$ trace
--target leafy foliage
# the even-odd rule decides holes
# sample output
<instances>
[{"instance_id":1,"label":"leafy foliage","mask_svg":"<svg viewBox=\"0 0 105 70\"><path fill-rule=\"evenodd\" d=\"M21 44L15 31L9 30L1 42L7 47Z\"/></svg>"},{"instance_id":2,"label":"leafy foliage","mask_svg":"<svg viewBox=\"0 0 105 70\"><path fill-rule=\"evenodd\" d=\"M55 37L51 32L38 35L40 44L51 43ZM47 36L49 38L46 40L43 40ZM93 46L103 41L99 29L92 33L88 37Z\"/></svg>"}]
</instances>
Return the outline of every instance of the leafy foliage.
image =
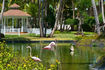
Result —
<instances>
[{"instance_id":1,"label":"leafy foliage","mask_svg":"<svg viewBox=\"0 0 105 70\"><path fill-rule=\"evenodd\" d=\"M14 55L13 52L12 48L7 47L6 42L5 44L5 40L4 42L0 42L0 70L34 70L32 69L39 70L44 70L48 69L46 68L55 70L57 67L59 63L59 61L57 61L55 65L53 64L52 63L49 67L45 67L41 62L36 62L29 57L17 57L19 56L15 53Z\"/></svg>"},{"instance_id":2,"label":"leafy foliage","mask_svg":"<svg viewBox=\"0 0 105 70\"><path fill-rule=\"evenodd\" d=\"M71 19L69 18L65 20L65 24L68 24L73 25L78 24L78 20L76 19Z\"/></svg>"},{"instance_id":3,"label":"leafy foliage","mask_svg":"<svg viewBox=\"0 0 105 70\"><path fill-rule=\"evenodd\" d=\"M54 9L52 5L49 5L49 7L47 13L47 17L45 17L45 19L48 23L48 26L49 28L54 26L55 20L55 18Z\"/></svg>"},{"instance_id":4,"label":"leafy foliage","mask_svg":"<svg viewBox=\"0 0 105 70\"><path fill-rule=\"evenodd\" d=\"M95 22L95 18L92 16L88 16L85 12L84 14L84 24L82 24L83 30L86 31L93 31L94 30Z\"/></svg>"}]
</instances>

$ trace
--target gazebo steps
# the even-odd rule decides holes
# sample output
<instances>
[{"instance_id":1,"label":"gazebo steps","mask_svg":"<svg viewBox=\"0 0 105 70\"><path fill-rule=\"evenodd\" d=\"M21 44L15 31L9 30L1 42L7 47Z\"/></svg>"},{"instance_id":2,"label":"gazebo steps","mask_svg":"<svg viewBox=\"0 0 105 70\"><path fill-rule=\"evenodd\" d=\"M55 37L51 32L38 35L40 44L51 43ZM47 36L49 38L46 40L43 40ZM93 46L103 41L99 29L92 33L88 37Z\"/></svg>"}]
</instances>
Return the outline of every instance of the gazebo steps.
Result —
<instances>
[{"instance_id":1,"label":"gazebo steps","mask_svg":"<svg viewBox=\"0 0 105 70\"><path fill-rule=\"evenodd\" d=\"M17 32L6 32L5 35L19 35L19 33ZM20 32L20 35L25 35L30 33L24 32Z\"/></svg>"}]
</instances>

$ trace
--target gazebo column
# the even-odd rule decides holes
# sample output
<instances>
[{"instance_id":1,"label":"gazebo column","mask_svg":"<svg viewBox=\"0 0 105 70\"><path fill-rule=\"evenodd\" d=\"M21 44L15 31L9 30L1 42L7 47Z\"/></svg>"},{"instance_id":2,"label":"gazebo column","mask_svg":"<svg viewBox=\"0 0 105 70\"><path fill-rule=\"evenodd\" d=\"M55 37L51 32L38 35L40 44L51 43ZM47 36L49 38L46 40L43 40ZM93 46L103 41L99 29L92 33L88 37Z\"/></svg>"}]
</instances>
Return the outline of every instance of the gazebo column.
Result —
<instances>
[{"instance_id":1,"label":"gazebo column","mask_svg":"<svg viewBox=\"0 0 105 70\"><path fill-rule=\"evenodd\" d=\"M16 29L17 27L17 17L16 19Z\"/></svg>"},{"instance_id":2,"label":"gazebo column","mask_svg":"<svg viewBox=\"0 0 105 70\"><path fill-rule=\"evenodd\" d=\"M6 31L5 26L5 17L4 20L4 26L3 24L4 30L4 36Z\"/></svg>"},{"instance_id":3,"label":"gazebo column","mask_svg":"<svg viewBox=\"0 0 105 70\"><path fill-rule=\"evenodd\" d=\"M2 24L0 24L1 26L1 33L3 33L3 21L4 17L2 20Z\"/></svg>"},{"instance_id":4,"label":"gazebo column","mask_svg":"<svg viewBox=\"0 0 105 70\"><path fill-rule=\"evenodd\" d=\"M21 32L23 32L23 26L24 22L22 17L22 21Z\"/></svg>"},{"instance_id":5,"label":"gazebo column","mask_svg":"<svg viewBox=\"0 0 105 70\"><path fill-rule=\"evenodd\" d=\"M12 32L14 32L14 18L12 18Z\"/></svg>"},{"instance_id":6,"label":"gazebo column","mask_svg":"<svg viewBox=\"0 0 105 70\"><path fill-rule=\"evenodd\" d=\"M24 23L23 27L24 25L24 30L22 31L27 32L27 27L26 18L24 18Z\"/></svg>"},{"instance_id":7,"label":"gazebo column","mask_svg":"<svg viewBox=\"0 0 105 70\"><path fill-rule=\"evenodd\" d=\"M29 20L28 22L28 16L26 19L26 27L28 30L28 24ZM27 32L28 32L28 31L27 30Z\"/></svg>"},{"instance_id":8,"label":"gazebo column","mask_svg":"<svg viewBox=\"0 0 105 70\"><path fill-rule=\"evenodd\" d=\"M7 23L6 21L7 25L6 26L7 32L10 32L8 24L8 17L7 19Z\"/></svg>"},{"instance_id":9,"label":"gazebo column","mask_svg":"<svg viewBox=\"0 0 105 70\"><path fill-rule=\"evenodd\" d=\"M7 19L7 29L8 27L8 17Z\"/></svg>"}]
</instances>

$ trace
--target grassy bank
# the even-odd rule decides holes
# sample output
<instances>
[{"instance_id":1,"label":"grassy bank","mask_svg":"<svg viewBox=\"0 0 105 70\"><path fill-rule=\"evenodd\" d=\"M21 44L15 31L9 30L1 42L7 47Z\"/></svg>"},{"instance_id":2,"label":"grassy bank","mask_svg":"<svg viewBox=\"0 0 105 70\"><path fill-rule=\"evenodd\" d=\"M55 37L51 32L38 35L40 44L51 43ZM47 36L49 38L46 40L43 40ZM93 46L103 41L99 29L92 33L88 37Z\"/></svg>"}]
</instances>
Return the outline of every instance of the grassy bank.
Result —
<instances>
[{"instance_id":1,"label":"grassy bank","mask_svg":"<svg viewBox=\"0 0 105 70\"><path fill-rule=\"evenodd\" d=\"M53 37L51 38L47 38L49 37L43 38L45 37L41 38L39 35L33 34L28 34L17 36L19 35L5 35L5 39L4 37L3 40L12 41L34 41L47 40L56 40L54 39L61 40L78 40L82 38L82 36L80 35L76 35L77 32L74 31L70 32L66 32L68 31L62 32L56 31ZM96 33L90 32L84 32L84 36L94 36L95 34Z\"/></svg>"}]
</instances>

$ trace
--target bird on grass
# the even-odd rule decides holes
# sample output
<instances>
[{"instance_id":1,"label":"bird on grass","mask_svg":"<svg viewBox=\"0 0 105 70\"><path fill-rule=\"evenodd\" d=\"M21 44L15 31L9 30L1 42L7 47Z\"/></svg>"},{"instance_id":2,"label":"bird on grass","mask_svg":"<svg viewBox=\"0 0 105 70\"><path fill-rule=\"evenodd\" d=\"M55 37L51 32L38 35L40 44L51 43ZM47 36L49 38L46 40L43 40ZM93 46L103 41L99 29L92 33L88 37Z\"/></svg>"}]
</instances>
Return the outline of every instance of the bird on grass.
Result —
<instances>
[{"instance_id":1,"label":"bird on grass","mask_svg":"<svg viewBox=\"0 0 105 70\"><path fill-rule=\"evenodd\" d=\"M31 51L32 51L30 46L28 46L26 47L30 49L30 57L35 61L43 61L39 58L31 55Z\"/></svg>"}]
</instances>

